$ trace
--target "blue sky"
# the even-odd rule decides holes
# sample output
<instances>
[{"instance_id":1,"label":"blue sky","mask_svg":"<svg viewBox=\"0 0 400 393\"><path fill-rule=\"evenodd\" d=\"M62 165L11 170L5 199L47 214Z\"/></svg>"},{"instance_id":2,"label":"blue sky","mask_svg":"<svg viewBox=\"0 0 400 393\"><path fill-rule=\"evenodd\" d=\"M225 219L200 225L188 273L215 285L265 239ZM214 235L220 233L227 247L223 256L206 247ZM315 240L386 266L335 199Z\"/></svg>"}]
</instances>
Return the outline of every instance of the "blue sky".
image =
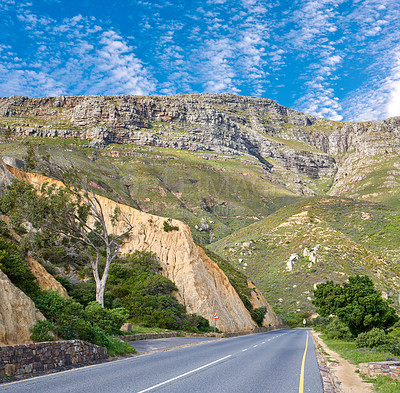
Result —
<instances>
[{"instance_id":1,"label":"blue sky","mask_svg":"<svg viewBox=\"0 0 400 393\"><path fill-rule=\"evenodd\" d=\"M60 95L113 94L163 95L211 92L226 92L274 99L280 104L314 115L337 120L359 121L380 119L400 115L400 0L295 0L291 1L225 0L117 0L0 0L0 96L23 95L31 97Z\"/></svg>"}]
</instances>

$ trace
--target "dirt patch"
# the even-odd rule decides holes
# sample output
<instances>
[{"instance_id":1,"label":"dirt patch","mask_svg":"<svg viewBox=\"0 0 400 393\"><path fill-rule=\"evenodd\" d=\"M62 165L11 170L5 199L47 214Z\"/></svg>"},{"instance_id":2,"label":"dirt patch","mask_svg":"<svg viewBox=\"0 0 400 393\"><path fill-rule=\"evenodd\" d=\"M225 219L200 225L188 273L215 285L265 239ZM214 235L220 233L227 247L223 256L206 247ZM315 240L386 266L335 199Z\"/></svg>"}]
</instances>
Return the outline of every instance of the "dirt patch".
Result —
<instances>
[{"instance_id":1,"label":"dirt patch","mask_svg":"<svg viewBox=\"0 0 400 393\"><path fill-rule=\"evenodd\" d=\"M316 332L311 332L312 336L316 344L316 347L325 363L325 368L329 370L329 374L331 374L332 385L330 391L334 392L353 393L373 393L373 386L371 383L367 383L363 381L359 374L356 373L357 367L341 357L335 352L328 348ZM339 382L338 384L334 382L335 380ZM338 385L341 387L335 386L333 385Z\"/></svg>"}]
</instances>

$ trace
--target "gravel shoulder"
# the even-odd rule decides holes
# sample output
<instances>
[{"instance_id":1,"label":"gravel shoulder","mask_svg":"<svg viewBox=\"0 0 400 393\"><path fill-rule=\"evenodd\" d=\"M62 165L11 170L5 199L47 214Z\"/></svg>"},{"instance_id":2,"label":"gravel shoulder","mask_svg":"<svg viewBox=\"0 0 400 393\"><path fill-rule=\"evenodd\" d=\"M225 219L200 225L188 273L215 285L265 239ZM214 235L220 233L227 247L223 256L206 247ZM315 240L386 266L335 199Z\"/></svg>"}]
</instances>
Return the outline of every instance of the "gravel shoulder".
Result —
<instances>
[{"instance_id":1,"label":"gravel shoulder","mask_svg":"<svg viewBox=\"0 0 400 393\"><path fill-rule=\"evenodd\" d=\"M335 352L328 348L319 335L319 333L312 331L311 333L314 341L316 350L319 355L319 361L321 372L324 382L324 392L328 393L374 393L373 386L371 383L364 382L358 373L356 373L357 367L341 357Z\"/></svg>"}]
</instances>

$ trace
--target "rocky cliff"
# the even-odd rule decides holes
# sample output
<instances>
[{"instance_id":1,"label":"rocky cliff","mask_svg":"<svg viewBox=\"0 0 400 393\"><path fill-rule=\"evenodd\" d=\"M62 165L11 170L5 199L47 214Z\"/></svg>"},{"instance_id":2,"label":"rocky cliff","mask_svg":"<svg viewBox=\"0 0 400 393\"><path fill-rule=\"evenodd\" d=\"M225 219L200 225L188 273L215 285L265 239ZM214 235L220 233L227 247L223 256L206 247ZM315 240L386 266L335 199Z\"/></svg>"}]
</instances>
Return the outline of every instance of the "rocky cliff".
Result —
<instances>
[{"instance_id":1,"label":"rocky cliff","mask_svg":"<svg viewBox=\"0 0 400 393\"><path fill-rule=\"evenodd\" d=\"M337 170L343 162L343 155L349 152L355 152L357 157L400 152L400 118L394 118L375 122L353 123L341 123L313 117L284 107L269 99L242 97L230 94L199 94L175 96L96 96L36 98L18 97L0 98L0 127L11 135L46 137L68 137L90 140L89 146L100 148L112 143L162 147L195 151L212 151L223 154L238 155L245 153L256 158L259 164L269 171L274 168L304 175L308 178L334 177ZM301 187L304 193L310 194L308 187Z\"/></svg>"},{"instance_id":2,"label":"rocky cliff","mask_svg":"<svg viewBox=\"0 0 400 393\"><path fill-rule=\"evenodd\" d=\"M0 110L1 124L13 134L42 137L71 137L91 140L91 146L102 147L110 143L145 145L199 151L212 150L219 153L236 154L247 153L254 157L269 170L272 166L270 158L287 169L304 174L312 178L335 174L336 168L335 160L322 150L306 151L299 152L277 140L273 137L294 139L306 129L308 135L302 135L305 142L316 145L329 143L321 136L314 137L313 127L317 127L321 122L325 127L327 122L281 106L271 100L237 96L229 94L201 94L196 95L151 97L121 96L56 97L31 99L23 97L0 98Z\"/></svg>"},{"instance_id":3,"label":"rocky cliff","mask_svg":"<svg viewBox=\"0 0 400 393\"><path fill-rule=\"evenodd\" d=\"M256 325L224 273L205 253L203 249L196 245L193 241L189 227L181 222L173 219L172 224L179 229L167 232L163 229L165 218L141 212L126 205L118 204L110 199L99 196L100 201L105 217L111 216L116 206L120 208L122 215L134 226L128 238L121 248L121 252L130 253L136 250L151 251L157 254L165 276L174 281L178 289L176 296L180 302L186 306L188 312L199 314L210 320L212 315L217 312L220 318L217 324L218 328L226 332L250 330ZM46 182L52 182L53 180L37 174L21 172L10 168L15 176L34 185L39 186ZM280 321L269 306L269 318L264 321L266 325L277 325ZM255 304L259 307L268 304L262 295L254 288ZM114 230L123 232L125 227L122 222Z\"/></svg>"},{"instance_id":4,"label":"rocky cliff","mask_svg":"<svg viewBox=\"0 0 400 393\"><path fill-rule=\"evenodd\" d=\"M43 315L36 308L32 300L16 287L11 282L5 274L0 269L0 345L11 345L15 344L28 343L33 342L29 339L31 334L30 329L37 321L45 319Z\"/></svg>"}]
</instances>

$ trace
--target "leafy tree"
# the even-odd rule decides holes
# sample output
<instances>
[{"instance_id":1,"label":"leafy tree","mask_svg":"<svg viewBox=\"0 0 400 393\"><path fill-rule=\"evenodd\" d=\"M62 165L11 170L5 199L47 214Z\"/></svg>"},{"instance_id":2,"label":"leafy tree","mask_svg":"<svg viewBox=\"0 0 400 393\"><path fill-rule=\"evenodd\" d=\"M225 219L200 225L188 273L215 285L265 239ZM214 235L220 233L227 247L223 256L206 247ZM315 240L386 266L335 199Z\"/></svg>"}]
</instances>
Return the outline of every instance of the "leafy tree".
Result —
<instances>
[{"instance_id":1,"label":"leafy tree","mask_svg":"<svg viewBox=\"0 0 400 393\"><path fill-rule=\"evenodd\" d=\"M96 285L96 300L104 307L104 292L110 266L119 251L120 242L132 230L132 225L122 214L118 205L108 217L104 212L103 207L95 193L91 189L88 180L73 168L65 169L59 168L58 175L62 179L62 184L52 185L44 184L38 192L30 185L15 179L0 198L0 211L10 215L10 221L16 231L22 234L27 231L27 225L32 225L38 232L33 235L43 240L56 242L65 239L77 250L85 254L90 263ZM116 234L117 225L124 228Z\"/></svg>"},{"instance_id":2,"label":"leafy tree","mask_svg":"<svg viewBox=\"0 0 400 393\"><path fill-rule=\"evenodd\" d=\"M375 289L372 280L367 276L357 276L349 277L349 281L342 285L335 284L331 281L318 285L314 293L315 298L313 302L317 309L316 311L322 316L336 315L340 320L348 326L352 334L356 337L359 333L368 331L375 327L380 328L387 328L391 326L399 319L394 308L389 305L389 301L382 298L381 293Z\"/></svg>"}]
</instances>

